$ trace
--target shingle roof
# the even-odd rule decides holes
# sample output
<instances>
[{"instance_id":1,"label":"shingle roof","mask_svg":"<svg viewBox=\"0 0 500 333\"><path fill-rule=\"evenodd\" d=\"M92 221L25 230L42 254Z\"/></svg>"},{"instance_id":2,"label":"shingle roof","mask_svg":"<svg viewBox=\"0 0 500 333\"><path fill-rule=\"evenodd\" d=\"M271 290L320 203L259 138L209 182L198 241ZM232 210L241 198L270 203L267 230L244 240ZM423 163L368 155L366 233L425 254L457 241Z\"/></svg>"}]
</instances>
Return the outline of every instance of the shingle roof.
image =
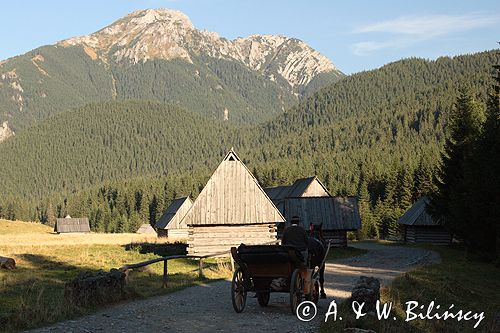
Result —
<instances>
[{"instance_id":1,"label":"shingle roof","mask_svg":"<svg viewBox=\"0 0 500 333\"><path fill-rule=\"evenodd\" d=\"M422 197L399 218L398 223L403 225L426 226L437 226L440 224L433 220L431 216L427 213L426 208L429 199L426 197Z\"/></svg>"},{"instance_id":2,"label":"shingle roof","mask_svg":"<svg viewBox=\"0 0 500 333\"><path fill-rule=\"evenodd\" d=\"M358 202L356 197L302 197L300 198L288 198L284 200L284 214L287 221L290 221L292 216L299 216L301 225L308 230L310 222L317 225L323 224L323 230L358 230L361 226L361 221L358 206Z\"/></svg>"},{"instance_id":3,"label":"shingle roof","mask_svg":"<svg viewBox=\"0 0 500 333\"><path fill-rule=\"evenodd\" d=\"M298 179L291 185L287 185L274 187L270 187L263 189L269 197L280 211L280 212L284 212L284 200L287 198L295 198L302 197L311 184L315 181L323 188L326 193L331 196L326 188L319 180L316 176Z\"/></svg>"},{"instance_id":4,"label":"shingle roof","mask_svg":"<svg viewBox=\"0 0 500 333\"><path fill-rule=\"evenodd\" d=\"M158 229L166 229L168 225L173 219L183 205L186 204L186 210L183 210L182 214L185 214L192 204L191 198L187 197L184 197L173 200L164 213L157 222L155 226ZM185 216L181 216L177 219L181 220ZM176 229L179 226L175 226Z\"/></svg>"}]
</instances>

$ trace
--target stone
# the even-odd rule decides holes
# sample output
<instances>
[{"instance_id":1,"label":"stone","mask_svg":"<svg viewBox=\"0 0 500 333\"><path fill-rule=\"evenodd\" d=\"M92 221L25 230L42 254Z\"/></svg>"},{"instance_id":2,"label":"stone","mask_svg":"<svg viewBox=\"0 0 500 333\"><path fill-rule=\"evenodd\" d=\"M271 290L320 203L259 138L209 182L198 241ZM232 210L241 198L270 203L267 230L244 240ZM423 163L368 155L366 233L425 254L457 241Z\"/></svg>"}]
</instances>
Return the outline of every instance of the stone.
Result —
<instances>
[{"instance_id":1,"label":"stone","mask_svg":"<svg viewBox=\"0 0 500 333\"><path fill-rule=\"evenodd\" d=\"M96 273L86 272L81 272L76 278L65 285L65 299L70 303L80 306L86 306L100 304L105 304L125 298L126 294L125 287L125 274L117 269L112 269L108 272L100 271Z\"/></svg>"},{"instance_id":2,"label":"stone","mask_svg":"<svg viewBox=\"0 0 500 333\"><path fill-rule=\"evenodd\" d=\"M350 301L352 302L356 301L361 304L361 303L365 303L363 310L366 312L375 310L376 304L380 297L380 283L379 279L372 277L361 276L356 283L352 291Z\"/></svg>"}]
</instances>

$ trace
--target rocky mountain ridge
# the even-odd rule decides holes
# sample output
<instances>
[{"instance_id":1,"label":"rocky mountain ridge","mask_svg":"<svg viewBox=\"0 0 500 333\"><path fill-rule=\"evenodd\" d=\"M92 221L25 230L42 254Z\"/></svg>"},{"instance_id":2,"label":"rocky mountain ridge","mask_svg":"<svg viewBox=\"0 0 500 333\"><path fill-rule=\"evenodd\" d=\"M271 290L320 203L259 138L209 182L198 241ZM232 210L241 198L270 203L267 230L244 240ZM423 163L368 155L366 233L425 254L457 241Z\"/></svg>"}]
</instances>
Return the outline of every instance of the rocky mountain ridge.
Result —
<instances>
[{"instance_id":1,"label":"rocky mountain ridge","mask_svg":"<svg viewBox=\"0 0 500 333\"><path fill-rule=\"evenodd\" d=\"M221 37L217 33L196 29L186 15L178 11L166 9L148 9L132 13L106 27L92 34L68 39L57 43L62 46L72 46L79 45L84 47L86 53L93 59L99 58L106 62L112 61L116 62L127 61L134 63L145 62L152 59L182 59L192 64L194 56L207 56L220 59L235 60L243 64L251 70L261 72L274 82L278 77L283 79L294 89L308 84L318 74L330 72L340 72L329 59L300 40L283 36L267 35L257 35L231 40Z\"/></svg>"},{"instance_id":2,"label":"rocky mountain ridge","mask_svg":"<svg viewBox=\"0 0 500 333\"><path fill-rule=\"evenodd\" d=\"M42 46L26 53L0 62L0 124L8 120L8 127L17 134L57 114L95 102L118 100L150 100L179 106L209 118L243 124L253 124L269 120L325 86L337 81L345 75L335 67L331 61L298 39L269 35L257 35L231 40L221 37L217 33L196 29L184 13L167 9L148 9L129 14L97 32L84 36L67 39L52 45Z\"/></svg>"}]
</instances>

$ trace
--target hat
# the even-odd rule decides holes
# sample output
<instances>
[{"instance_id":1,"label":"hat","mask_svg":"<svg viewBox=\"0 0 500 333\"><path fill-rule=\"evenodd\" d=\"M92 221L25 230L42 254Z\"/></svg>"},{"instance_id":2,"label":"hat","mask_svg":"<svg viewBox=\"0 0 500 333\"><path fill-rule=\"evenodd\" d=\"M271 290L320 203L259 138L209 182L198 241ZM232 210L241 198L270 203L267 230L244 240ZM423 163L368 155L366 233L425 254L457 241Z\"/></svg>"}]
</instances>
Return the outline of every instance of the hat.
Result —
<instances>
[{"instance_id":1,"label":"hat","mask_svg":"<svg viewBox=\"0 0 500 333\"><path fill-rule=\"evenodd\" d=\"M293 216L291 219L291 224L298 224L300 222L300 218L297 216Z\"/></svg>"}]
</instances>

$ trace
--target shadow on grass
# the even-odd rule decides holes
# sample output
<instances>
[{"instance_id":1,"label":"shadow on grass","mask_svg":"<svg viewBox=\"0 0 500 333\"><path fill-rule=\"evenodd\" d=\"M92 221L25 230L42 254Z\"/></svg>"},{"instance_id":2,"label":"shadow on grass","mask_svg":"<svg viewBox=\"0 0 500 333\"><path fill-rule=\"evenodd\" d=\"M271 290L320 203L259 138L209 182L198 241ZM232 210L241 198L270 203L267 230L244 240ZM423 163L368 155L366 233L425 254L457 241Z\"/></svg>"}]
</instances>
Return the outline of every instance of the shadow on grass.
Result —
<instances>
[{"instance_id":1,"label":"shadow on grass","mask_svg":"<svg viewBox=\"0 0 500 333\"><path fill-rule=\"evenodd\" d=\"M45 323L50 323L72 315L83 313L82 309L67 303L64 299L64 284L73 279L83 270L94 273L98 270L86 267L80 267L53 260L46 256L33 254L22 254L18 256L24 264L6 274L2 275L0 289L2 296L2 302L0 302L0 327L7 332L38 326Z\"/></svg>"},{"instance_id":2,"label":"shadow on grass","mask_svg":"<svg viewBox=\"0 0 500 333\"><path fill-rule=\"evenodd\" d=\"M167 243L164 244L160 243L150 243L144 242L146 243L135 243L127 244L123 246L125 250L130 251L136 251L142 254L154 254L162 257L172 255L182 255L187 253L187 245L182 243L175 243L171 244Z\"/></svg>"}]
</instances>

